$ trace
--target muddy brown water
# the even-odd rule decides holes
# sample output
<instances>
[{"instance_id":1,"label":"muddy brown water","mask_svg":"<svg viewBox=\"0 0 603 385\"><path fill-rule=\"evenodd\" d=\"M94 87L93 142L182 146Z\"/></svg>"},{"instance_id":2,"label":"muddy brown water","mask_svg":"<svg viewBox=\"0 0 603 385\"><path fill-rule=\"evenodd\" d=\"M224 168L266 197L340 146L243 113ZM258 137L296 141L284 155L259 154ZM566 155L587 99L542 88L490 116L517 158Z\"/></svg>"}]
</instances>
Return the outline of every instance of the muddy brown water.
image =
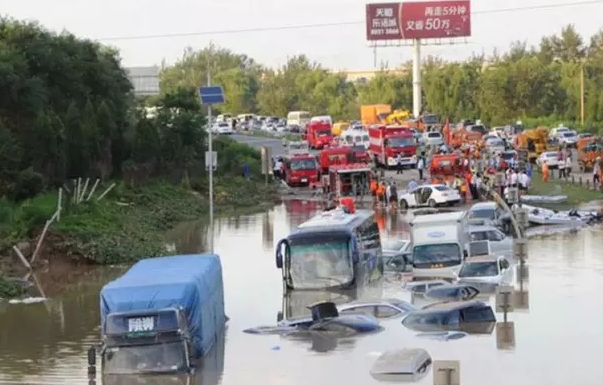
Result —
<instances>
[{"instance_id":1,"label":"muddy brown water","mask_svg":"<svg viewBox=\"0 0 603 385\"><path fill-rule=\"evenodd\" d=\"M529 282L522 282L522 289L529 292L529 309L509 314L509 321L514 321L516 346L511 350L498 350L495 330L490 335L472 336L448 342L420 339L396 320L384 321L385 331L379 334L341 340L326 346L307 340L292 340L276 336L246 335L241 330L253 326L274 324L282 305L280 273L275 267L273 245L293 227L310 217L317 206L313 203L288 202L265 213L217 221L216 250L221 256L224 270L227 313L230 319L224 345L205 370L192 379L190 384L227 385L279 383L286 385L376 383L368 373L379 352L404 347L423 347L437 360L460 360L462 384L544 384L598 384L603 373L599 360L603 355L603 307L599 298L603 288L603 228L589 228L577 233L530 240ZM0 305L0 383L45 384L83 384L88 382L86 367L86 349L98 340L99 305L98 294L102 285L122 271L118 268L100 268L86 274L82 281L44 303L25 305ZM179 253L193 253L204 249L205 227L200 224L182 225L174 234L172 247ZM400 290L400 280L390 277L385 284L384 295L410 300L408 294ZM404 236L407 228L392 218L386 218L384 231ZM419 384L432 384L430 373ZM38 273L40 282L44 285L43 274ZM132 384L149 383L132 380Z\"/></svg>"}]
</instances>

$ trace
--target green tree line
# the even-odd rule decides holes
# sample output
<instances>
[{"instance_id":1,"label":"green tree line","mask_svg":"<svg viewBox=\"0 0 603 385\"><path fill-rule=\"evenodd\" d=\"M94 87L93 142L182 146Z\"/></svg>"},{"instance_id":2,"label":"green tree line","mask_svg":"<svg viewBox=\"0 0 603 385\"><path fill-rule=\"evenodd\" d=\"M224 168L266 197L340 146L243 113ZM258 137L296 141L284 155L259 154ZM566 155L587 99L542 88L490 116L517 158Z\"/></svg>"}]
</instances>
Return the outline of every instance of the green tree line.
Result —
<instances>
[{"instance_id":1,"label":"green tree line","mask_svg":"<svg viewBox=\"0 0 603 385\"><path fill-rule=\"evenodd\" d=\"M603 85L603 29L589 39L582 38L572 25L568 25L557 35L543 37L538 46L529 46L523 42L514 42L505 53L495 52L489 56L475 56L463 62L448 62L432 57L426 60L423 67L423 97L425 109L453 119L481 119L489 124L509 124L520 118L529 124L579 124L581 117L581 79L584 74L585 125L598 129L598 123L603 120L603 93L597 92ZM292 57L282 67L274 69L266 68L248 56L211 45L199 51L188 50L178 62L171 66L164 66L160 75L162 91L166 92L179 87L195 87L206 82L208 70L212 75L212 83L224 86L227 100L220 110L233 113L253 112L268 115L284 116L291 110L307 110L314 114L327 114L339 119L358 119L360 104L387 103L399 108L412 108L412 80L410 71L403 75L395 75L386 69L370 80L354 83L348 82L345 74L330 71L303 55Z\"/></svg>"},{"instance_id":2,"label":"green tree line","mask_svg":"<svg viewBox=\"0 0 603 385\"><path fill-rule=\"evenodd\" d=\"M158 176L168 176L177 181L191 171L199 171L197 175L205 176L203 161L206 144L205 120L194 89L173 87L153 102L153 113L137 104L133 94L133 87L121 63L117 51L89 40L79 39L70 33L53 34L36 23L0 18L0 198L7 197L12 200L21 200L34 196L47 188L61 186L67 180L75 178L107 178L121 177L134 184ZM224 160L220 166L223 173L238 171L243 163L253 165L252 170L258 170L259 154L224 140L217 140L216 145L223 153Z\"/></svg>"}]
</instances>

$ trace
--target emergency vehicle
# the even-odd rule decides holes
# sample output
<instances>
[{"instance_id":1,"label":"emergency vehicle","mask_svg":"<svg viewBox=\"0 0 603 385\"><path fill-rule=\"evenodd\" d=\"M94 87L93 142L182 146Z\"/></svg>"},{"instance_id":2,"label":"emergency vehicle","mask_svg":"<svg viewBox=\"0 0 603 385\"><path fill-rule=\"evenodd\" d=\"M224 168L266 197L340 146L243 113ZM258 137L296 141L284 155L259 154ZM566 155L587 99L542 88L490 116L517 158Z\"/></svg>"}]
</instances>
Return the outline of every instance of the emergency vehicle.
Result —
<instances>
[{"instance_id":1,"label":"emergency vehicle","mask_svg":"<svg viewBox=\"0 0 603 385\"><path fill-rule=\"evenodd\" d=\"M327 146L330 146L333 138L332 130L332 126L330 123L322 121L313 121L308 124L306 128L306 133L302 135L302 139L307 140L310 148L321 149Z\"/></svg>"},{"instance_id":2,"label":"emergency vehicle","mask_svg":"<svg viewBox=\"0 0 603 385\"><path fill-rule=\"evenodd\" d=\"M402 154L402 160L401 165L412 168L416 167L417 161L417 144L413 131L406 127L398 126L392 126L376 125L368 128L370 144L369 149L371 157L374 159L377 166L382 166L387 168L397 166L398 162L397 158L398 154Z\"/></svg>"},{"instance_id":3,"label":"emergency vehicle","mask_svg":"<svg viewBox=\"0 0 603 385\"><path fill-rule=\"evenodd\" d=\"M314 155L309 154L308 143L304 141L297 142L287 142L288 154L284 159L282 172L284 181L290 186L305 186L318 183L320 170L319 169L319 165Z\"/></svg>"}]
</instances>

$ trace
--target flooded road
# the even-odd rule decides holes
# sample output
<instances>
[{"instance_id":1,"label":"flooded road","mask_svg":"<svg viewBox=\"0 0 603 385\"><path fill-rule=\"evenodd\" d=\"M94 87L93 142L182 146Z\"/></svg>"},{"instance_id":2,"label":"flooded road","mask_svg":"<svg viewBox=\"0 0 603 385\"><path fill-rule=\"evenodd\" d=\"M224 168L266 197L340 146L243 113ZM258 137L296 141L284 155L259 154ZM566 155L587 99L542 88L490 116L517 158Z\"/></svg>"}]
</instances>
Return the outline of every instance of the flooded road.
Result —
<instances>
[{"instance_id":1,"label":"flooded road","mask_svg":"<svg viewBox=\"0 0 603 385\"><path fill-rule=\"evenodd\" d=\"M223 351L218 352L208 371L195 379L194 383L206 385L275 384L300 385L377 384L368 373L379 352L402 347L424 347L435 360L460 360L462 385L500 384L543 385L577 383L583 385L598 384L603 371L597 359L603 356L603 309L599 297L603 289L603 228L589 228L578 233L530 240L529 283L523 283L523 289L529 292L529 309L509 314L509 321L514 321L516 346L513 350L497 350L496 333L446 342L421 339L400 324L400 319L384 322L385 330L379 334L334 342L298 341L277 336L244 334L241 330L253 326L274 324L283 306L280 273L275 267L273 245L293 227L310 217L314 208L309 204L289 202L266 213L218 221L216 232L216 252L222 256L226 294L226 310L230 319ZM0 306L0 383L57 384L87 384L86 349L98 340L99 290L103 283L120 273L119 269L96 269L79 285L45 303ZM185 225L175 234L173 247L177 253L192 253L204 249L203 226ZM391 277L386 284L385 295L410 300L409 294L400 290L400 282ZM405 227L388 218L384 226L404 234ZM431 373L418 384L432 384ZM43 287L43 274L38 274ZM503 314L496 314L500 322Z\"/></svg>"}]
</instances>

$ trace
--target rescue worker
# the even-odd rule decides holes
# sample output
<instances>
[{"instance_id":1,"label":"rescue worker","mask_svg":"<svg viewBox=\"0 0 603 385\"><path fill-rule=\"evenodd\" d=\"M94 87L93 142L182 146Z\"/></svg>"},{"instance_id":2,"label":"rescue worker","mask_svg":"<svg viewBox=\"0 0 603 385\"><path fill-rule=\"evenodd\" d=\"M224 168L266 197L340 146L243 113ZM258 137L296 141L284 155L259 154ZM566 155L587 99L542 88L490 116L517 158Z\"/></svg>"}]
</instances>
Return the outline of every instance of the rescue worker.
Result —
<instances>
[{"instance_id":1,"label":"rescue worker","mask_svg":"<svg viewBox=\"0 0 603 385\"><path fill-rule=\"evenodd\" d=\"M549 176L549 166L548 161L545 160L543 165L542 168L542 181L544 182L548 182Z\"/></svg>"},{"instance_id":2,"label":"rescue worker","mask_svg":"<svg viewBox=\"0 0 603 385\"><path fill-rule=\"evenodd\" d=\"M462 202L467 202L468 200L468 181L464 179L461 179L462 181L461 187L460 185L461 199L464 201Z\"/></svg>"},{"instance_id":3,"label":"rescue worker","mask_svg":"<svg viewBox=\"0 0 603 385\"><path fill-rule=\"evenodd\" d=\"M377 195L378 183L376 179L372 178L370 182L370 191L373 198L373 202L376 203L377 201Z\"/></svg>"},{"instance_id":4,"label":"rescue worker","mask_svg":"<svg viewBox=\"0 0 603 385\"><path fill-rule=\"evenodd\" d=\"M382 183L378 183L377 190L378 201L383 205L385 205L385 198L386 188L384 184Z\"/></svg>"}]
</instances>

